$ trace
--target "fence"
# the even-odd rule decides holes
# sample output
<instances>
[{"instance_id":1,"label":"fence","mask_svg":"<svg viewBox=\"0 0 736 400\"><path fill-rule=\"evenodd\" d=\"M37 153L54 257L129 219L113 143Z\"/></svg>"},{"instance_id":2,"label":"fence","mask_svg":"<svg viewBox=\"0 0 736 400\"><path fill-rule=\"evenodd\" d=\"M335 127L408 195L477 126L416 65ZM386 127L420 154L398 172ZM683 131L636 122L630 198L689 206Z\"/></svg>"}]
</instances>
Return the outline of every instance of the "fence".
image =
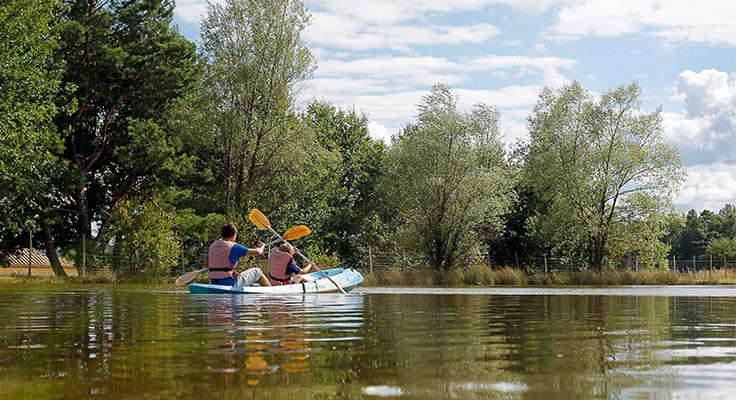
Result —
<instances>
[{"instance_id":1,"label":"fence","mask_svg":"<svg viewBox=\"0 0 736 400\"><path fill-rule=\"evenodd\" d=\"M528 273L574 272L589 269L588 263L572 259L540 257L520 257L516 256L511 260L504 258L485 255L467 259L467 265L484 264L492 268L499 268L512 267ZM404 252L399 253L374 251L369 248L367 252L360 260L356 266L362 270L370 273L403 270L424 264L421 256ZM723 258L717 259L711 257L703 258L678 259L674 257L668 260L667 269L683 273L696 273L700 271L710 271L718 269L728 270L736 268L736 260ZM636 271L647 269L648 265L641 263L635 256L631 256L617 262L607 261L606 266L610 268L618 268Z\"/></svg>"}]
</instances>

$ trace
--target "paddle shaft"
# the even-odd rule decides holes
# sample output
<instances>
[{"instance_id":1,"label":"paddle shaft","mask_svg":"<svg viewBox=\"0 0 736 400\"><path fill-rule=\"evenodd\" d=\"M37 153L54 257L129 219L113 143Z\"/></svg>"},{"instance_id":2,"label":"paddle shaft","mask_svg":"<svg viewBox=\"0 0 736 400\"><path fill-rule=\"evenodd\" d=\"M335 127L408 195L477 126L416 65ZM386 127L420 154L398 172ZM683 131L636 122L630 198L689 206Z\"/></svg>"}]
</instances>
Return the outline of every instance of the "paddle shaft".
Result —
<instances>
[{"instance_id":1,"label":"paddle shaft","mask_svg":"<svg viewBox=\"0 0 736 400\"><path fill-rule=\"evenodd\" d=\"M313 264L316 269L320 272L322 272L325 277L339 289L344 295L348 293L336 282L327 274L322 271L321 268L314 263L308 258L300 252L298 254L308 263ZM288 241L284 239L269 225L268 228L271 232L277 236L286 243L288 243Z\"/></svg>"}]
</instances>

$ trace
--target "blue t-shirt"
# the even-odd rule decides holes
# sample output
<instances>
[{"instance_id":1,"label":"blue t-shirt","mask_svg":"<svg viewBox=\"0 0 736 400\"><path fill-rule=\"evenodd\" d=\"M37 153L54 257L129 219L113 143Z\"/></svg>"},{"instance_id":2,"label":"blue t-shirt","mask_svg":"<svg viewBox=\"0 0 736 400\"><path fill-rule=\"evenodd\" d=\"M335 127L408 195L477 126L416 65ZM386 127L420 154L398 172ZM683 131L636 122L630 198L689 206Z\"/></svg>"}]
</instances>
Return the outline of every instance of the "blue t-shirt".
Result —
<instances>
[{"instance_id":1,"label":"blue t-shirt","mask_svg":"<svg viewBox=\"0 0 736 400\"><path fill-rule=\"evenodd\" d=\"M238 260L243 257L246 256L249 249L242 245L238 244L234 244L229 254L229 262L232 264L237 264Z\"/></svg>"},{"instance_id":2,"label":"blue t-shirt","mask_svg":"<svg viewBox=\"0 0 736 400\"><path fill-rule=\"evenodd\" d=\"M286 268L285 272L287 276L288 276L293 273L293 274L297 274L302 271L301 270L294 262L289 262Z\"/></svg>"}]
</instances>

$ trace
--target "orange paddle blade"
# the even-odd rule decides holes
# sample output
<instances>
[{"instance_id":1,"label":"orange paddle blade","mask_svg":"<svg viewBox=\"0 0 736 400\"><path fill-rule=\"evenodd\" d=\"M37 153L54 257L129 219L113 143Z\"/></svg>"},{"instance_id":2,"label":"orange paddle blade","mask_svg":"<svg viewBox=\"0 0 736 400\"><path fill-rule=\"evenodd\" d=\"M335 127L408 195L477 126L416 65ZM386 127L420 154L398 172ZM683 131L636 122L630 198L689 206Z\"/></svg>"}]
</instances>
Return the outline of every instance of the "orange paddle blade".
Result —
<instances>
[{"instance_id":1,"label":"orange paddle blade","mask_svg":"<svg viewBox=\"0 0 736 400\"><path fill-rule=\"evenodd\" d=\"M284 240L291 240L299 238L310 234L311 230L307 226L303 225L299 225L291 228L286 231L283 236Z\"/></svg>"},{"instance_id":2,"label":"orange paddle blade","mask_svg":"<svg viewBox=\"0 0 736 400\"><path fill-rule=\"evenodd\" d=\"M261 211L257 209L253 209L249 215L249 220L253 223L260 229L269 229L270 223L268 219Z\"/></svg>"}]
</instances>

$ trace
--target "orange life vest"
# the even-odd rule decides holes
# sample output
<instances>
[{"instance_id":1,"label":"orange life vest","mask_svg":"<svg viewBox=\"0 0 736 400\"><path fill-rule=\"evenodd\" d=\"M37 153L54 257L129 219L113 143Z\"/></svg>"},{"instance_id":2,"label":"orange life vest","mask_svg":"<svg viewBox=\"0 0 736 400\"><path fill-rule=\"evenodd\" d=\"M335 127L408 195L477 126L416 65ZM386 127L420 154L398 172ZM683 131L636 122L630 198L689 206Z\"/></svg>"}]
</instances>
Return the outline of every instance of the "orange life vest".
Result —
<instances>
[{"instance_id":1,"label":"orange life vest","mask_svg":"<svg viewBox=\"0 0 736 400\"><path fill-rule=\"evenodd\" d=\"M217 240L211 244L208 250L208 257L209 279L223 279L237 276L236 265L229 262L229 255L233 246L235 245L235 242Z\"/></svg>"}]
</instances>

